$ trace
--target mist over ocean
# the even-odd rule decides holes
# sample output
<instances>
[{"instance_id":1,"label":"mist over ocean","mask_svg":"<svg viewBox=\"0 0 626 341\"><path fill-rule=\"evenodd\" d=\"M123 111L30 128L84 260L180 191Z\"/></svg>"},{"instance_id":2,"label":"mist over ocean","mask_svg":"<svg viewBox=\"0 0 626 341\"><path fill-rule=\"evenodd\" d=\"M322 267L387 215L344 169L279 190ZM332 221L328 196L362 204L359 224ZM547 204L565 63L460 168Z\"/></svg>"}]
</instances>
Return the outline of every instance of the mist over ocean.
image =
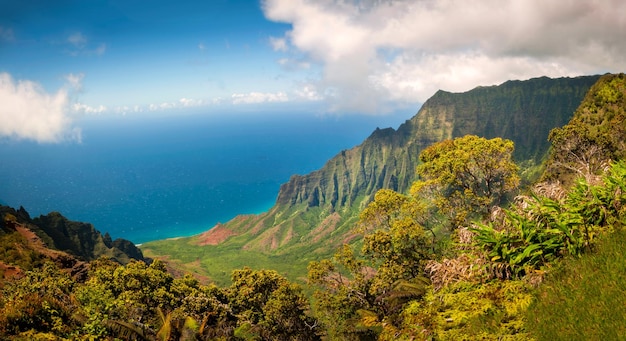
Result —
<instances>
[{"instance_id":1,"label":"mist over ocean","mask_svg":"<svg viewBox=\"0 0 626 341\"><path fill-rule=\"evenodd\" d=\"M320 116L309 114L238 113L224 116L200 114L152 118L91 118L80 121L83 143L38 144L26 141L0 140L0 203L18 208L21 204L33 217L53 211L60 212L69 219L91 223L103 233L107 232L114 238L125 238L137 243L166 238L192 235L205 231L219 222L225 222L240 214L263 212L273 206L280 186L294 174L305 174L322 167L327 160L343 149L348 149L360 143L377 127L396 127L413 115L414 110L383 116Z\"/></svg>"}]
</instances>

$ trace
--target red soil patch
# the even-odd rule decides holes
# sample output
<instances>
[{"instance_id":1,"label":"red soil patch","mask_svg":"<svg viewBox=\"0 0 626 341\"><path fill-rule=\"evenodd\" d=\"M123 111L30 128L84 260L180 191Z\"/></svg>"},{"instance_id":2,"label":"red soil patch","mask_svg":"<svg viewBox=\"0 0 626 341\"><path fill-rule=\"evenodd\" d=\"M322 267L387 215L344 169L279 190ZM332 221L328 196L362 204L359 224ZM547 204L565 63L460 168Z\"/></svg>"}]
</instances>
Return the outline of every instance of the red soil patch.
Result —
<instances>
[{"instance_id":1,"label":"red soil patch","mask_svg":"<svg viewBox=\"0 0 626 341\"><path fill-rule=\"evenodd\" d=\"M348 244L352 242L354 240L360 236L357 234L348 234L343 240L343 244Z\"/></svg>"},{"instance_id":2,"label":"red soil patch","mask_svg":"<svg viewBox=\"0 0 626 341\"><path fill-rule=\"evenodd\" d=\"M23 236L27 240L29 244L35 251L39 252L53 260L68 255L64 252L55 250L48 248L46 244L42 241L40 237L36 235L33 231L23 225L17 224L15 227L16 231Z\"/></svg>"},{"instance_id":3,"label":"red soil patch","mask_svg":"<svg viewBox=\"0 0 626 341\"><path fill-rule=\"evenodd\" d=\"M20 268L16 266L8 265L0 261L0 273L2 273L4 279L15 278L21 278L24 274L24 273Z\"/></svg>"},{"instance_id":4,"label":"red soil patch","mask_svg":"<svg viewBox=\"0 0 626 341\"><path fill-rule=\"evenodd\" d=\"M329 216L324 219L317 227L310 232L313 237L312 242L316 243L320 241L324 237L328 235L335 229L341 218L341 217L336 211Z\"/></svg>"},{"instance_id":5,"label":"red soil patch","mask_svg":"<svg viewBox=\"0 0 626 341\"><path fill-rule=\"evenodd\" d=\"M256 224L250 229L250 233L253 235L257 235L261 230L265 228L264 224L264 220L266 219L259 219Z\"/></svg>"},{"instance_id":6,"label":"red soil patch","mask_svg":"<svg viewBox=\"0 0 626 341\"><path fill-rule=\"evenodd\" d=\"M209 245L217 245L221 243L227 239L236 234L232 230L225 228L222 224L217 224L216 226L209 230L203 233L198 236L198 245L202 246Z\"/></svg>"}]
</instances>

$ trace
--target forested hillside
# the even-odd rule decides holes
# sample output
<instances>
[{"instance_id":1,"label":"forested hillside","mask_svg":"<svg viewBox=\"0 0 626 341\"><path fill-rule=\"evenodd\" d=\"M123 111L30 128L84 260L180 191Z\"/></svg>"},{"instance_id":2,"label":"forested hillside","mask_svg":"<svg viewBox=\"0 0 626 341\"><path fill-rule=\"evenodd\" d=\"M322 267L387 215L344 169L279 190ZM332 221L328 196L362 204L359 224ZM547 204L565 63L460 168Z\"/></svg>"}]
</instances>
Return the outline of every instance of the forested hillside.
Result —
<instances>
[{"instance_id":1,"label":"forested hillside","mask_svg":"<svg viewBox=\"0 0 626 341\"><path fill-rule=\"evenodd\" d=\"M59 265L28 252L25 241L15 233L22 211L2 211L2 245L17 245L4 249L4 262L9 265L28 264L30 271L8 273L0 284L0 338L11 340L64 340L89 339L160 340L613 340L624 338L625 305L626 259L622 251L626 246L626 167L624 137L626 113L626 74L602 76L591 89L568 124L550 131L551 150L541 180L523 187L514 155L514 142L508 139L466 135L433 143L419 153L418 176L406 193L382 188L360 212L351 232L361 243L345 243L335 249L333 255L309 263L305 286L294 283L274 270L242 268L231 272L229 286L203 285L190 274L175 278L158 259L150 265L135 260L125 265L103 258L90 262L86 276L76 276Z\"/></svg>"},{"instance_id":2,"label":"forested hillside","mask_svg":"<svg viewBox=\"0 0 626 341\"><path fill-rule=\"evenodd\" d=\"M132 259L143 261L147 261L140 250L131 242L121 238L114 240L107 234L103 235L90 224L68 220L58 212L53 212L32 219L28 212L22 206L17 210L7 206L0 206L0 213L4 218L3 223L0 227L0 237L10 237L15 234L20 234L24 236L30 236L31 240L36 240L48 249L62 252L81 261L92 261L104 256L111 258L123 264L127 263Z\"/></svg>"},{"instance_id":3,"label":"forested hillside","mask_svg":"<svg viewBox=\"0 0 626 341\"><path fill-rule=\"evenodd\" d=\"M165 257L172 266L200 273L225 284L231 270L246 265L257 269L271 267L292 278L303 277L307 262L331 255L342 243L361 238L351 230L358 218L358 214L374 197L376 191L385 188L406 194L416 178L420 152L433 143L470 134L488 138L501 137L514 141L513 159L525 167L527 177L532 177L534 165L539 164L549 148L548 134L552 128L559 127L567 123L589 89L599 76L551 79L545 77L522 81L510 81L498 86L480 87L464 93L438 92L425 103L417 114L395 130L391 128L377 129L360 145L340 152L319 170L306 175L295 175L281 187L275 205L268 212L258 215L240 216L197 237L147 243L142 247L150 256Z\"/></svg>"}]
</instances>

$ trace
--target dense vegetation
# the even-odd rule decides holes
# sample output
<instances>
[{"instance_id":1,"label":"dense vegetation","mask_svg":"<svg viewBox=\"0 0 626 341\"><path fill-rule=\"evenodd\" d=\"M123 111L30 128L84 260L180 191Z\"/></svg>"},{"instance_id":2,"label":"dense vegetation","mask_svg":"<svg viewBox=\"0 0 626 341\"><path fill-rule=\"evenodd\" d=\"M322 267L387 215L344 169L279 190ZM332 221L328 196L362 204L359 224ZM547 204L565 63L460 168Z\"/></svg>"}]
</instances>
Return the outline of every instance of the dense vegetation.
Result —
<instances>
[{"instance_id":1,"label":"dense vegetation","mask_svg":"<svg viewBox=\"0 0 626 341\"><path fill-rule=\"evenodd\" d=\"M378 191L372 201L361 211L351 233L356 237L339 246L333 256L309 263L306 287L295 284L274 270L253 270L245 267L232 272L230 286L205 285L189 275L175 278L159 260L149 265L136 260L124 265L102 258L90 263L88 276L75 277L35 253L24 253L29 271L9 276L0 286L0 337L5 339L44 340L78 339L195 340L235 339L256 340L532 340L618 339L626 337L623 323L626 313L623 306L626 260L621 252L626 244L626 166L624 141L626 102L626 75L604 75L591 90L568 125L550 132L552 147L541 182L522 188L518 168L514 161L514 144L511 140L470 135L434 143L419 154L418 177L406 194L389 189ZM8 229L17 217L4 213L0 249L18 266L19 255L9 245L28 245Z\"/></svg>"}]
</instances>

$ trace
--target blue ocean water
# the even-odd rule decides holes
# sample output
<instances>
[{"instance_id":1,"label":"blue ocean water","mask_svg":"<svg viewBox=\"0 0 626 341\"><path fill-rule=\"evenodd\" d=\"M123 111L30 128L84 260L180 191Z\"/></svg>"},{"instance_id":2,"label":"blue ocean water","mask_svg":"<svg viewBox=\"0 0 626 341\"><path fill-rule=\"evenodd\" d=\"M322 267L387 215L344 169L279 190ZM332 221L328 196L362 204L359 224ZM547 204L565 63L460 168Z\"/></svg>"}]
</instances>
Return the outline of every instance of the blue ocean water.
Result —
<instances>
[{"instance_id":1,"label":"blue ocean water","mask_svg":"<svg viewBox=\"0 0 626 341\"><path fill-rule=\"evenodd\" d=\"M254 112L223 115L193 114L161 117L89 118L79 122L83 132L83 143L38 144L33 142L5 140L0 143L0 202L15 207L23 206L34 216L57 210L70 219L92 223L101 232L107 232L114 238L125 238L137 243L160 239L197 234L207 230L219 222L225 222L240 214L263 212L273 206L280 186L294 174L305 174L319 168L331 157L362 142L377 127L396 127L414 113L403 112L385 116L321 116L310 114L278 114Z\"/></svg>"}]
</instances>

